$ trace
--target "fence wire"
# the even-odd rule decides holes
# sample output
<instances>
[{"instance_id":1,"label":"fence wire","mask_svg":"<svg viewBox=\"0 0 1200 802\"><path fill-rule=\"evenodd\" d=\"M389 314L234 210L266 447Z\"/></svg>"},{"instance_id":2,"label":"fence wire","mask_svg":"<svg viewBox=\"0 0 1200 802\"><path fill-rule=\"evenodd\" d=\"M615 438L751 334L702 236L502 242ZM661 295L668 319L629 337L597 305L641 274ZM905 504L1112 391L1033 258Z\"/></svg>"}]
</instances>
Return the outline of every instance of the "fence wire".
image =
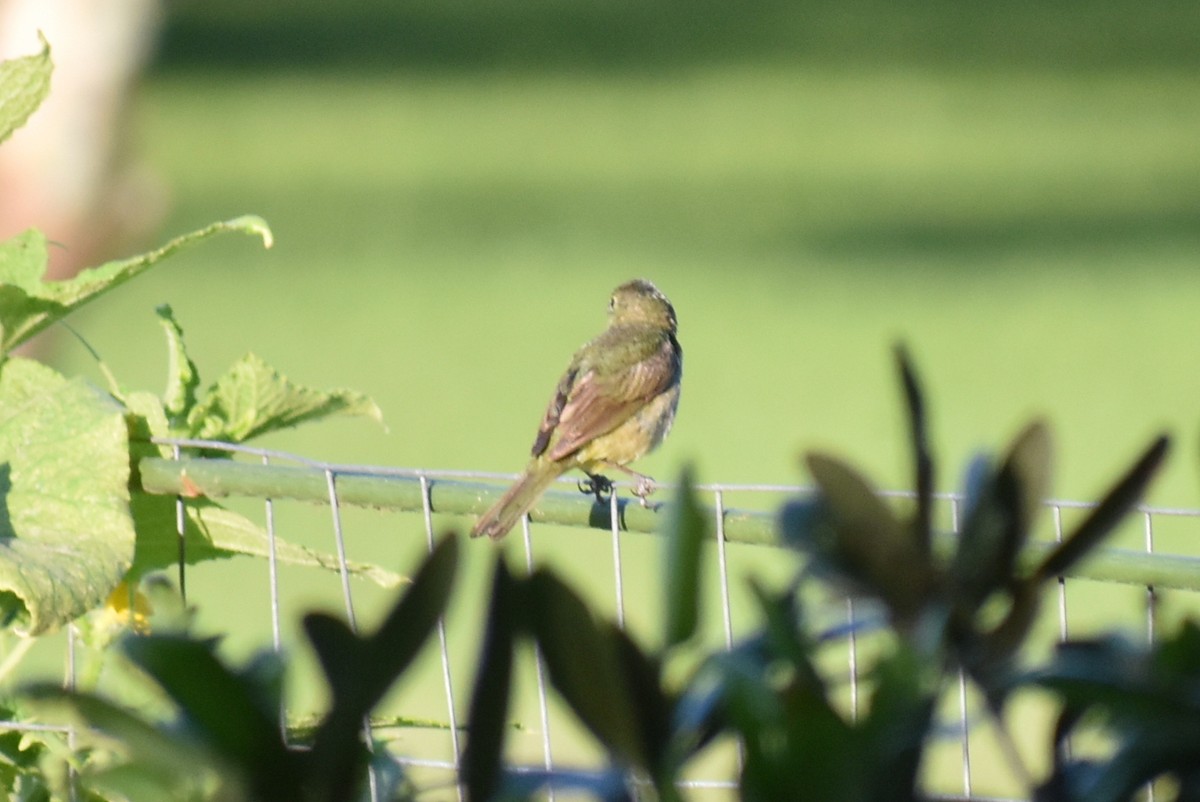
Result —
<instances>
[{"instance_id":1,"label":"fence wire","mask_svg":"<svg viewBox=\"0 0 1200 802\"><path fill-rule=\"evenodd\" d=\"M363 544L379 537L378 530L348 531L343 519L339 482L348 477L404 477L417 480L420 490L419 525L427 552L432 550L440 525L431 494L435 482L511 481L513 475L468 471L440 471L332 464L280 452L207 441L168 441L176 461L187 448L218 450L268 466L293 465L322 473L327 490L328 536L338 564L337 599L352 630L358 627L356 583L351 581L350 565ZM794 571L794 560L780 560L771 547L730 543L725 534L731 499L756 510L774 510L787 499L811 491L801 486L705 484L696 488L711 499L716 540L706 554L711 581L706 588L713 648L731 648L738 640L738 621L754 624L754 611L739 589L748 575L785 563ZM482 609L464 610L461 605L437 623L436 680L405 691L408 696L438 694L444 718L444 744L429 754L405 753L417 739L404 734L391 741L386 734L374 733L417 776L432 798L463 797L459 776L465 705L478 648L460 648L452 633L464 627L478 631ZM996 778L995 766L1003 762L978 699L961 674L944 699L937 753L927 771L926 789L934 799L1016 800L1023 791L1011 778ZM519 722L519 732L537 742L515 758L533 771L587 770L578 763L582 730L570 724L551 691L541 656L534 652L515 681L531 689L534 699L529 720ZM628 489L618 482L611 498L610 566L582 565L582 573L611 586L612 615L621 626L628 626L631 601L640 609L646 596L658 590L646 586L646 536L621 529L618 498L628 499ZM822 666L845 679L839 683L848 715L858 716L864 697L862 670L872 657L871 634L863 635L859 625L877 613L852 600L829 599L823 611L846 625L848 636ZM273 650L290 654L301 649L287 640L283 599L284 574L277 558L278 518L281 499L261 496L262 520L270 548L265 575ZM1050 643L1099 624L1086 621L1097 586L1105 596L1117 582L1059 578ZM733 799L744 755L740 743L725 743L683 784L696 799ZM1156 534L1165 529L1181 544L1200 527L1200 509L1138 507L1141 550L1156 556ZM535 523L526 518L509 539L519 539L525 570L532 572L540 549L556 544L560 562L562 540L578 533ZM1062 540L1068 521L1094 506L1088 503L1060 500L1046 502L1054 540ZM1142 586L1138 621L1148 641L1154 641L1161 595L1153 585ZM937 495L939 527L957 534L963 515L961 495L944 493ZM193 593L189 602L203 607L204 601L186 581L183 529L187 499L177 497L181 556L178 579L181 592ZM77 633L71 626L66 637L64 685L75 687ZM61 731L74 746L74 730L12 721L0 723L0 729ZM285 700L279 721L285 736L288 717L296 713ZM1040 731L1032 748L1044 751L1046 736ZM630 571L631 548L636 545L637 569ZM1200 592L1200 567L1191 590ZM404 533L412 535L411 518L405 518ZM490 549L488 542L474 542L471 548ZM911 498L910 493L886 493L898 499ZM304 515L319 515L311 506ZM1077 590L1085 601L1073 600ZM669 497L669 485L659 491Z\"/></svg>"}]
</instances>

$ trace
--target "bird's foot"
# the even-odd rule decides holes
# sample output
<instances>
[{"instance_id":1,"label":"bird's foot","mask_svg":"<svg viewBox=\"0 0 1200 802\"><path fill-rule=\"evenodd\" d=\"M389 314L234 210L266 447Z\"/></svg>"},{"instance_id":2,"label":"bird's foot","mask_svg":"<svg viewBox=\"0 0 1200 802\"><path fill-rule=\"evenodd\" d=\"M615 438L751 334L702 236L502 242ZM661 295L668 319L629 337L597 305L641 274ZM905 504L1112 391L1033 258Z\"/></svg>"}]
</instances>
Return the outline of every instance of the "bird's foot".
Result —
<instances>
[{"instance_id":1,"label":"bird's foot","mask_svg":"<svg viewBox=\"0 0 1200 802\"><path fill-rule=\"evenodd\" d=\"M599 504L607 504L613 491L613 483L609 478L599 474L592 474L588 473L586 479L579 480L578 487L581 492L587 495L593 495Z\"/></svg>"},{"instance_id":2,"label":"bird's foot","mask_svg":"<svg viewBox=\"0 0 1200 802\"><path fill-rule=\"evenodd\" d=\"M637 479L632 492L639 500L640 504L645 509L648 505L647 497L656 491L657 487L656 483L653 478L641 474L637 474Z\"/></svg>"}]
</instances>

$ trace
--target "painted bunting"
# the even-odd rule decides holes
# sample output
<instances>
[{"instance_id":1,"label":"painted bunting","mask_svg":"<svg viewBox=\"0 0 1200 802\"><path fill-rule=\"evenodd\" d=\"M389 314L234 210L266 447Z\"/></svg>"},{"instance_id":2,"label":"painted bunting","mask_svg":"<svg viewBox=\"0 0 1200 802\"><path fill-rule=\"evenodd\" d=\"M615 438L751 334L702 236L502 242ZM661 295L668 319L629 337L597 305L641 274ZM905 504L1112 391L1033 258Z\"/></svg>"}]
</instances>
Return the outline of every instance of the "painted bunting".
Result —
<instances>
[{"instance_id":1,"label":"painted bunting","mask_svg":"<svg viewBox=\"0 0 1200 802\"><path fill-rule=\"evenodd\" d=\"M610 300L608 328L576 351L559 383L537 431L530 462L518 480L474 526L472 536L486 535L499 540L517 523L553 481L569 469L578 468L587 474L594 490L611 485L599 472L612 467L638 479L634 493L643 500L654 488L653 480L625 466L657 446L670 431L679 399L682 369L682 352L677 336L676 314L669 300L648 280L634 280L617 287Z\"/></svg>"}]
</instances>

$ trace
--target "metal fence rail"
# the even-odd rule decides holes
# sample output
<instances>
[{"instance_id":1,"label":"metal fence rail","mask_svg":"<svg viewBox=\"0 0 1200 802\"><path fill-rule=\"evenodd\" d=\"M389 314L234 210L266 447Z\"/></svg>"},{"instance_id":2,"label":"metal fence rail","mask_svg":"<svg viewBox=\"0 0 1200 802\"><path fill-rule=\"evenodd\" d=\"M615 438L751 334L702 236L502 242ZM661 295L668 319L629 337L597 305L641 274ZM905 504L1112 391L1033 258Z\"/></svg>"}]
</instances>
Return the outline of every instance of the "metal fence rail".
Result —
<instances>
[{"instance_id":1,"label":"metal fence rail","mask_svg":"<svg viewBox=\"0 0 1200 802\"><path fill-rule=\"evenodd\" d=\"M175 459L144 458L139 467L144 490L177 496L181 534L186 497L248 497L262 501L262 522L272 545L267 574L274 649L286 649L279 571L274 556L278 505L288 500L328 504L332 545L340 566L340 602L351 626L357 625L356 598L348 567L361 541L344 525L343 507L362 506L419 515L427 549L432 549L438 514L468 515L483 511L502 490L511 476L473 472L400 469L325 463L279 452L211 442L179 440L166 443L174 449ZM1139 507L1141 549L1108 550L1083 563L1074 575L1060 579L1057 596L1057 636L1065 638L1077 613L1067 586L1119 583L1141 588L1144 610L1139 612L1146 637L1153 639L1160 592L1167 588L1200 593L1200 558L1156 551L1156 532L1164 525L1200 530L1200 510ZM718 639L727 647L735 642L738 613L733 548L763 553L775 542L772 510L785 498L808 490L799 486L706 484L698 487L709 498L716 543L707 552L716 581ZM606 506L573 491L551 491L511 537L521 540L526 568L532 571L536 546L544 526L563 525L604 530L611 543L611 602L617 623L626 625L628 595L637 592L624 551L630 547L627 537L656 530L658 510L629 502L619 485ZM403 761L434 778L431 783L445 793L463 794L455 784L462 747L459 736L467 688L457 667L470 665L476 651L455 652L444 619L438 626L437 661L448 744L437 756L411 755ZM981 749L976 740L981 721L976 703L963 680L948 700L955 712L942 717L956 721L945 746L956 753L957 780L942 770L930 791L946 799L1009 799L1010 788L997 792L978 779ZM527 680L535 695L539 769L562 768L563 735L552 719L553 700L539 659L533 659ZM686 783L700 799L732 798L737 759L735 753L720 774L691 778ZM846 643L840 658L850 710L859 706L862 645L853 634ZM1049 501L1050 537L1062 538L1065 520L1092 505L1069 501ZM939 516L951 538L961 518L962 497L941 493ZM184 456L185 448L219 450L240 459L205 459ZM67 683L73 682L75 639L67 637ZM843 618L853 622L857 611L853 602L841 602ZM749 500L755 510L731 506L730 499ZM1051 544L1031 547L1030 561ZM28 728L16 722L0 722L0 728ZM180 584L186 580L181 563Z\"/></svg>"}]
</instances>

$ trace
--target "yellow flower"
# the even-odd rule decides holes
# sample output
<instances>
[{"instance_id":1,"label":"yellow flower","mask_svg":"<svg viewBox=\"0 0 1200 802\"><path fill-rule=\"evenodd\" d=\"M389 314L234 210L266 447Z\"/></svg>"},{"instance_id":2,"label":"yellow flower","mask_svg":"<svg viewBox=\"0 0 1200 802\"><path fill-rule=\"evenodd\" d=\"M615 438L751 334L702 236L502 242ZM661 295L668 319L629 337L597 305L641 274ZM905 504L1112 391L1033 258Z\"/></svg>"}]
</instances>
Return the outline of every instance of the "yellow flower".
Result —
<instances>
[{"instance_id":1,"label":"yellow flower","mask_svg":"<svg viewBox=\"0 0 1200 802\"><path fill-rule=\"evenodd\" d=\"M130 587L127 581L122 580L107 599L103 617L110 619L113 624L129 629L138 634L146 634L150 631L149 618L153 611L148 597L140 591Z\"/></svg>"}]
</instances>

